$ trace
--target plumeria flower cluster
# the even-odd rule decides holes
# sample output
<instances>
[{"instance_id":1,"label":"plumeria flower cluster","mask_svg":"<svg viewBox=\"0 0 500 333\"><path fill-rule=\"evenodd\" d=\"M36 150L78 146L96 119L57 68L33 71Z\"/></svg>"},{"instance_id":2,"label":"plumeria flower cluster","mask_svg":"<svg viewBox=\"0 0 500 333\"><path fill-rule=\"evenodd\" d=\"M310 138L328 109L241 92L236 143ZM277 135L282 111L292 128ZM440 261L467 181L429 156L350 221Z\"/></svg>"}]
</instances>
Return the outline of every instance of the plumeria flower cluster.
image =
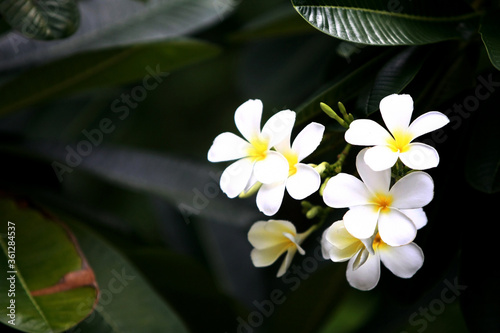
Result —
<instances>
[{"instance_id":1,"label":"plumeria flower cluster","mask_svg":"<svg viewBox=\"0 0 500 333\"><path fill-rule=\"evenodd\" d=\"M398 277L410 278L423 266L424 256L420 247L413 242L419 229L427 225L427 217L423 209L434 197L434 183L432 177L423 170L435 167L439 164L439 155L432 146L413 141L418 137L442 127L450 121L445 115L436 111L427 112L410 123L413 111L413 101L410 96L393 94L386 97L380 102L380 113L387 129L372 120L353 118L339 102L342 118L322 102L321 108L329 115L347 129L345 135L346 147L334 164L323 162L316 166L302 163L321 143L325 126L314 122L304 127L291 144L291 135L295 120L295 112L288 110L278 112L267 121L261 131L260 126L263 106L261 100L248 100L235 111L235 123L243 138L228 132L216 136L207 158L213 162L237 160L226 168L222 175L220 185L223 191L231 198L257 192L256 200L259 210L269 216L274 215L280 208L285 191L295 200L302 200L319 190L327 209L348 209L341 220L335 222L323 232L321 243L323 257L334 262L348 261L346 276L351 286L361 290L370 290L377 285L380 275L380 262ZM325 218L302 233L298 233L292 222L281 220L257 221L249 230L248 239L254 248L251 253L251 259L256 267L269 266L286 253L277 275L282 276L288 269L295 253L305 254L300 244L324 222ZM361 150L356 157L356 167L359 178L340 170L351 145L370 146ZM309 203L303 201L303 205L310 208L306 216L311 219L322 209L318 206L310 207Z\"/></svg>"}]
</instances>

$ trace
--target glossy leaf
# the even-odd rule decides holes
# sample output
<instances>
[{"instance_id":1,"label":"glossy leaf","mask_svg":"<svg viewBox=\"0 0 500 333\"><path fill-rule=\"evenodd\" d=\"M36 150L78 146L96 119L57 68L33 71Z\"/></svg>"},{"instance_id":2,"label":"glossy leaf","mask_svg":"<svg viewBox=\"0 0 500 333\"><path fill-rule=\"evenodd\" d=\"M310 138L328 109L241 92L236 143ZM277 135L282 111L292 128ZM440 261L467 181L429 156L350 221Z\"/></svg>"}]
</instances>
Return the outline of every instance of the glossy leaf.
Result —
<instances>
[{"instance_id":1,"label":"glossy leaf","mask_svg":"<svg viewBox=\"0 0 500 333\"><path fill-rule=\"evenodd\" d=\"M500 37L498 33L500 30L500 22L498 19L500 12L498 11L493 11L486 14L483 18L479 32L487 51L490 60L493 65L500 71Z\"/></svg>"},{"instance_id":2,"label":"glossy leaf","mask_svg":"<svg viewBox=\"0 0 500 333\"><path fill-rule=\"evenodd\" d=\"M0 4L0 12L5 20L16 30L20 32L27 37L42 40L50 40L64 38L73 34L78 29L80 18L80 14L75 0L56 1L48 0L3 0Z\"/></svg>"},{"instance_id":3,"label":"glossy leaf","mask_svg":"<svg viewBox=\"0 0 500 333\"><path fill-rule=\"evenodd\" d=\"M99 301L92 315L87 318L75 328L74 332L92 332L99 333L103 332L122 333L149 332L153 333L158 332L186 333L188 330L168 303L163 300L148 283L138 270L119 252L92 230L78 222L65 217L69 225L79 242L83 251L94 269L97 280L101 288L101 293Z\"/></svg>"},{"instance_id":4,"label":"glossy leaf","mask_svg":"<svg viewBox=\"0 0 500 333\"><path fill-rule=\"evenodd\" d=\"M365 110L366 116L378 110L380 101L387 95L400 93L410 83L420 70L426 58L427 53L420 49L411 46L395 56L384 65L377 74L374 82L370 91L366 103Z\"/></svg>"},{"instance_id":5,"label":"glossy leaf","mask_svg":"<svg viewBox=\"0 0 500 333\"><path fill-rule=\"evenodd\" d=\"M1 300L0 321L24 332L62 332L76 325L92 312L97 298L97 284L93 272L74 237L66 227L48 216L28 207L22 203L0 198L0 214L2 238L0 238L1 253L0 258L0 269L8 275L9 283L0 283Z\"/></svg>"},{"instance_id":6,"label":"glossy leaf","mask_svg":"<svg viewBox=\"0 0 500 333\"><path fill-rule=\"evenodd\" d=\"M164 42L111 49L80 54L27 71L0 87L0 95L4 97L0 109L0 115L62 95L92 88L128 83L143 79L138 85L140 90L146 93L165 80L169 72L193 63L213 56L218 53L218 48L210 44L193 40L173 40Z\"/></svg>"},{"instance_id":7,"label":"glossy leaf","mask_svg":"<svg viewBox=\"0 0 500 333\"><path fill-rule=\"evenodd\" d=\"M385 1L315 0L292 0L294 7L303 18L316 28L325 33L337 38L357 43L376 45L419 45L466 37L469 33L478 23L478 14L471 11L464 11L456 15L432 12L434 5L424 6L419 2L406 2L399 7ZM462 6L457 5L453 8L453 12ZM430 9L431 13L424 10Z\"/></svg>"}]
</instances>

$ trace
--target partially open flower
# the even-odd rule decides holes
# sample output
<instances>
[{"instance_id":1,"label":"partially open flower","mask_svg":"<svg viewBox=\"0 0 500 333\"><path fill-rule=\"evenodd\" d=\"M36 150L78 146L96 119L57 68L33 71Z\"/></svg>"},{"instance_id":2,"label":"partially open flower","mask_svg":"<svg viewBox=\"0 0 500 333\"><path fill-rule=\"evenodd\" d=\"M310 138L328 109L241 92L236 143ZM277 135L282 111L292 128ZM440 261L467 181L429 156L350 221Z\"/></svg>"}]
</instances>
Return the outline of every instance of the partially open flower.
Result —
<instances>
[{"instance_id":1,"label":"partially open flower","mask_svg":"<svg viewBox=\"0 0 500 333\"><path fill-rule=\"evenodd\" d=\"M254 248L251 253L251 260L256 267L264 267L269 266L275 262L282 254L286 252L286 256L276 276L281 277L289 267L294 256L297 251L303 255L305 252L300 245L315 228L315 225L303 233L297 233L295 227L291 222L282 220L270 220L268 221L258 221L253 224L248 233L248 239Z\"/></svg>"},{"instance_id":2,"label":"partially open flower","mask_svg":"<svg viewBox=\"0 0 500 333\"><path fill-rule=\"evenodd\" d=\"M352 236L345 227L343 221L337 221L323 233L322 244L323 255L325 259L329 259L335 262L340 262L349 260L346 272L346 276L349 284L355 288L362 290L368 290L372 289L377 285L380 278L380 261L395 275L402 278L410 278L422 267L424 259L423 253L420 247L414 243L410 243L402 246L393 247L384 242L378 233L372 237L360 240Z\"/></svg>"},{"instance_id":3,"label":"partially open flower","mask_svg":"<svg viewBox=\"0 0 500 333\"><path fill-rule=\"evenodd\" d=\"M244 139L230 132L222 133L216 137L208 153L208 161L215 162L238 160L226 168L221 176L220 187L231 198L236 197L256 181L266 184L284 180L288 175L289 167L286 158L279 153L271 150L273 146L283 140L292 129L295 119L295 112L288 110L281 111L272 116L266 123L261 130L260 126L263 107L261 100L250 100L239 106L235 113L235 122L237 127Z\"/></svg>"},{"instance_id":4,"label":"partially open flower","mask_svg":"<svg viewBox=\"0 0 500 333\"><path fill-rule=\"evenodd\" d=\"M375 121L367 119L354 120L345 134L345 140L352 145L373 146L365 155L365 161L373 170L378 171L391 168L399 158L405 165L414 170L422 170L436 167L439 162L439 155L434 148L426 144L413 142L417 137L440 128L447 124L450 120L443 113L435 111L427 112L416 119L410 124L413 108L413 101L410 95L401 95L393 94L382 99L380 103L380 112L389 132Z\"/></svg>"}]
</instances>

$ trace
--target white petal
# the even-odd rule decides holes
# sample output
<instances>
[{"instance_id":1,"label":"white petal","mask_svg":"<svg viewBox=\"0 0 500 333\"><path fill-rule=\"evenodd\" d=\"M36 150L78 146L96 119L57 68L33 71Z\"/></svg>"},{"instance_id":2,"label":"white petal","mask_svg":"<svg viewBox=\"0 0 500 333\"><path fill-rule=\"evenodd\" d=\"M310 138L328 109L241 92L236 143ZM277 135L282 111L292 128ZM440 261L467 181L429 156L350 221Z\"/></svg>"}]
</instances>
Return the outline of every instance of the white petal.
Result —
<instances>
[{"instance_id":1,"label":"white petal","mask_svg":"<svg viewBox=\"0 0 500 333\"><path fill-rule=\"evenodd\" d=\"M321 242L322 255L324 259L328 260L330 259L330 255L329 252L333 247L333 246L326 238L327 233L329 229L328 228L323 232Z\"/></svg>"},{"instance_id":2,"label":"white petal","mask_svg":"<svg viewBox=\"0 0 500 333\"><path fill-rule=\"evenodd\" d=\"M423 170L435 167L439 164L439 155L437 151L432 147L426 144L420 143L410 143L407 151L399 154L400 159L404 164L412 169L417 170Z\"/></svg>"},{"instance_id":3,"label":"white petal","mask_svg":"<svg viewBox=\"0 0 500 333\"><path fill-rule=\"evenodd\" d=\"M392 246L398 246L408 244L415 239L417 232L417 228L413 223L406 215L395 209L392 209L388 212L381 213L378 218L378 230L382 241Z\"/></svg>"},{"instance_id":4,"label":"white petal","mask_svg":"<svg viewBox=\"0 0 500 333\"><path fill-rule=\"evenodd\" d=\"M394 184L390 191L393 198L391 206L402 209L407 209L420 208L426 205L432 201L434 192L434 185L433 180L429 174L421 171L416 171L407 175Z\"/></svg>"},{"instance_id":5,"label":"white petal","mask_svg":"<svg viewBox=\"0 0 500 333\"><path fill-rule=\"evenodd\" d=\"M353 270L357 270L360 267L366 262L370 255L370 253L365 249L363 248L355 255L354 260L352 263L352 268Z\"/></svg>"},{"instance_id":6,"label":"white petal","mask_svg":"<svg viewBox=\"0 0 500 333\"><path fill-rule=\"evenodd\" d=\"M356 238L361 239L368 238L372 237L375 231L377 224L378 217L379 213L375 205L365 205L359 206L351 207L349 211L345 214L343 218L345 227L350 234Z\"/></svg>"},{"instance_id":7,"label":"white petal","mask_svg":"<svg viewBox=\"0 0 500 333\"><path fill-rule=\"evenodd\" d=\"M395 152L387 146L383 145L378 145L380 146L375 146L369 149L365 155L365 161L368 166L375 171L389 170L390 173L390 168L395 164L400 154L399 152Z\"/></svg>"},{"instance_id":8,"label":"white petal","mask_svg":"<svg viewBox=\"0 0 500 333\"><path fill-rule=\"evenodd\" d=\"M401 130L406 130L410 123L411 117L413 110L413 101L410 95L404 94L400 95L396 94L392 94L382 99L380 103L380 111L385 124L391 133Z\"/></svg>"},{"instance_id":9,"label":"white petal","mask_svg":"<svg viewBox=\"0 0 500 333\"><path fill-rule=\"evenodd\" d=\"M325 232L325 240L338 249L343 249L348 247L354 244L360 243L359 239L352 236L347 230L344 225L344 221L340 220L332 224Z\"/></svg>"},{"instance_id":10,"label":"white petal","mask_svg":"<svg viewBox=\"0 0 500 333\"><path fill-rule=\"evenodd\" d=\"M413 121L409 127L409 131L412 135L414 139L424 134L431 132L444 126L449 123L448 117L442 113L437 111L431 111L423 114Z\"/></svg>"},{"instance_id":11,"label":"white petal","mask_svg":"<svg viewBox=\"0 0 500 333\"><path fill-rule=\"evenodd\" d=\"M383 264L395 275L402 278L410 278L422 267L424 259L423 252L419 246L414 243L411 243L406 245L398 247L392 247L385 245L379 246L380 257Z\"/></svg>"},{"instance_id":12,"label":"white petal","mask_svg":"<svg viewBox=\"0 0 500 333\"><path fill-rule=\"evenodd\" d=\"M374 147L372 148L365 148L359 152L356 158L356 167L359 174L362 180L368 189L373 193L385 193L389 191L390 184L391 178L391 170L387 169L379 171L376 171L370 166L366 163L366 154L378 147Z\"/></svg>"},{"instance_id":13,"label":"white petal","mask_svg":"<svg viewBox=\"0 0 500 333\"><path fill-rule=\"evenodd\" d=\"M240 137L234 134L229 132L224 133L220 134L215 138L213 143L208 152L208 160L211 162L215 162L228 161L242 158L248 156L247 152L251 145L246 141Z\"/></svg>"},{"instance_id":14,"label":"white petal","mask_svg":"<svg viewBox=\"0 0 500 333\"><path fill-rule=\"evenodd\" d=\"M411 219L417 229L420 229L426 225L428 220L426 215L423 209L422 208L418 208L416 209L401 209L400 211Z\"/></svg>"},{"instance_id":15,"label":"white petal","mask_svg":"<svg viewBox=\"0 0 500 333\"><path fill-rule=\"evenodd\" d=\"M380 276L380 259L378 253L374 255L369 255L369 256L363 265L359 266L355 271L353 268L355 258L353 258L349 261L346 273L347 280L351 286L360 290L364 290L364 291L373 289L378 283Z\"/></svg>"},{"instance_id":16,"label":"white petal","mask_svg":"<svg viewBox=\"0 0 500 333\"><path fill-rule=\"evenodd\" d=\"M291 148L297 153L299 162L311 154L319 145L323 137L325 127L318 123L312 122L304 128L301 132L297 134L296 138L295 138Z\"/></svg>"},{"instance_id":17,"label":"white petal","mask_svg":"<svg viewBox=\"0 0 500 333\"><path fill-rule=\"evenodd\" d=\"M289 267L296 252L297 252L297 248L293 247L290 247L288 250L284 260L278 271L277 276L278 277L280 277L284 275Z\"/></svg>"},{"instance_id":18,"label":"white petal","mask_svg":"<svg viewBox=\"0 0 500 333\"><path fill-rule=\"evenodd\" d=\"M268 216L274 215L279 209L281 205L284 196L285 188L285 180L280 182L270 184L263 184L259 190L257 194L256 200L259 210Z\"/></svg>"},{"instance_id":19,"label":"white petal","mask_svg":"<svg viewBox=\"0 0 500 333\"><path fill-rule=\"evenodd\" d=\"M318 190L321 184L321 178L319 174L315 169L308 165L299 163L295 167L297 168L297 172L293 175L288 178L286 182L286 187L287 191L291 197L297 200L302 200Z\"/></svg>"},{"instance_id":20,"label":"white petal","mask_svg":"<svg viewBox=\"0 0 500 333\"><path fill-rule=\"evenodd\" d=\"M367 204L372 195L362 181L350 174L340 173L329 180L324 188L323 195L324 202L329 206L335 208L342 208L360 205Z\"/></svg>"},{"instance_id":21,"label":"white petal","mask_svg":"<svg viewBox=\"0 0 500 333\"><path fill-rule=\"evenodd\" d=\"M279 112L275 114L267 121L262 130L262 134L269 139L269 146L272 147L282 141L289 136L293 128L296 116L295 112L289 110L285 110Z\"/></svg>"},{"instance_id":22,"label":"white petal","mask_svg":"<svg viewBox=\"0 0 500 333\"><path fill-rule=\"evenodd\" d=\"M354 145L369 146L378 145L382 145L386 144L388 139L392 137L389 132L380 125L373 120L365 119L360 119L352 122L349 127L345 134L345 140L349 143Z\"/></svg>"},{"instance_id":23,"label":"white petal","mask_svg":"<svg viewBox=\"0 0 500 333\"><path fill-rule=\"evenodd\" d=\"M248 183L252 173L254 162L249 158L245 158L237 161L228 166L224 171L221 176L220 182L220 186L222 190L229 198L233 198L237 196L242 192L243 192Z\"/></svg>"},{"instance_id":24,"label":"white petal","mask_svg":"<svg viewBox=\"0 0 500 333\"><path fill-rule=\"evenodd\" d=\"M249 141L256 137L260 134L260 127L263 105L261 101L257 99L253 100L249 100L238 107L235 113L235 123L238 129L243 136L245 138Z\"/></svg>"},{"instance_id":25,"label":"white petal","mask_svg":"<svg viewBox=\"0 0 500 333\"><path fill-rule=\"evenodd\" d=\"M296 234L296 228L291 222L283 220L270 220L268 221L259 221L254 223L251 227L248 233L248 239L252 246L258 249L263 249L269 247L273 247L280 244L289 243L289 239L283 235L287 233L292 235Z\"/></svg>"},{"instance_id":26,"label":"white petal","mask_svg":"<svg viewBox=\"0 0 500 333\"><path fill-rule=\"evenodd\" d=\"M251 259L255 267L263 267L268 266L272 264L290 247L290 243L282 243L284 244L279 244L275 246L263 249L253 249L251 252Z\"/></svg>"},{"instance_id":27,"label":"white petal","mask_svg":"<svg viewBox=\"0 0 500 333\"><path fill-rule=\"evenodd\" d=\"M285 180L288 176L289 166L288 162L284 156L277 152L273 151L268 151L266 157L262 160L255 162L254 170L255 178L260 182L264 184L268 184L276 182Z\"/></svg>"}]
</instances>

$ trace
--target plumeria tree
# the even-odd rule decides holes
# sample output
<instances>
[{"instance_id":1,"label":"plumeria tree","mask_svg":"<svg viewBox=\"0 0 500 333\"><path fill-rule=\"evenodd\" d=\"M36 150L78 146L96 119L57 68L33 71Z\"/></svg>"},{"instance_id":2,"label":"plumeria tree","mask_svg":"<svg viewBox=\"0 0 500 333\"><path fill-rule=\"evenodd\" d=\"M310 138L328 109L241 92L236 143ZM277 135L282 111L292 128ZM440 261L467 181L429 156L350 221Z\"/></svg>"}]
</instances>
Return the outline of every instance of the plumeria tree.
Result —
<instances>
[{"instance_id":1,"label":"plumeria tree","mask_svg":"<svg viewBox=\"0 0 500 333\"><path fill-rule=\"evenodd\" d=\"M408 332L500 332L499 275L494 265L495 241L487 237L495 232L496 205L499 201L500 125L500 1L322 0L163 0L55 1L3 0L0 4L0 278L0 327L2 332L204 332L318 332Z\"/></svg>"}]
</instances>

